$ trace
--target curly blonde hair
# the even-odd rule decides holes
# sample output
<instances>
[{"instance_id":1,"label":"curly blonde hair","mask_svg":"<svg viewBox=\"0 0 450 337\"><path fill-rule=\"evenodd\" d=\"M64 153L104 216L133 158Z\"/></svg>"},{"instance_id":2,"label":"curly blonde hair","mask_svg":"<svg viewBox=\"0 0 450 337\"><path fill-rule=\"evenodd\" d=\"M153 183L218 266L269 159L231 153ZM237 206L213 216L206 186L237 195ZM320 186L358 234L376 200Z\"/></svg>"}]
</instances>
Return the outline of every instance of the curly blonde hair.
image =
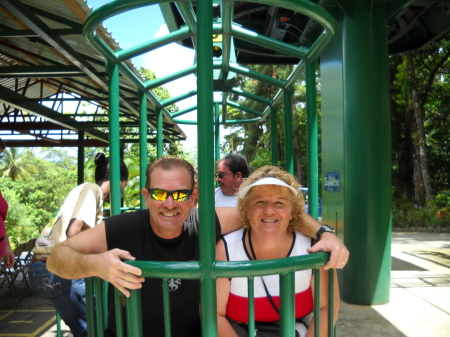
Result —
<instances>
[{"instance_id":1,"label":"curly blonde hair","mask_svg":"<svg viewBox=\"0 0 450 337\"><path fill-rule=\"evenodd\" d=\"M240 186L240 190L264 178L272 177L281 180L298 191L297 196L296 196L291 193L292 209L292 218L290 221L288 228L292 231L298 231L303 224L302 220L304 212L304 201L303 194L300 190L301 185L300 185L295 177L277 166L266 165L253 172ZM248 229L251 227L247 216L249 205L249 198L251 190L243 199L239 198L238 203L238 213L239 221L243 228Z\"/></svg>"}]
</instances>

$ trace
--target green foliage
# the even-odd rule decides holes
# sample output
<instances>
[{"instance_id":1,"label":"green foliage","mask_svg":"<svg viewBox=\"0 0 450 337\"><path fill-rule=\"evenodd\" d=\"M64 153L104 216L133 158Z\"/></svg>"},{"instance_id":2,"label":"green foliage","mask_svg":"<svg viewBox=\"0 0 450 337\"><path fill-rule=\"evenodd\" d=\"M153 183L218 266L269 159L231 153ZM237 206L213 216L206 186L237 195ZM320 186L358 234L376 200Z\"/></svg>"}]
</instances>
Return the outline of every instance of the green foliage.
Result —
<instances>
[{"instance_id":1,"label":"green foliage","mask_svg":"<svg viewBox=\"0 0 450 337\"><path fill-rule=\"evenodd\" d=\"M6 148L4 152L4 157L0 163L0 173L4 177L8 177L15 181L15 180L20 179L28 179L31 177L31 173L36 173L36 167L29 162L35 156L29 149L21 150L17 148Z\"/></svg>"},{"instance_id":2,"label":"green foliage","mask_svg":"<svg viewBox=\"0 0 450 337\"><path fill-rule=\"evenodd\" d=\"M9 177L0 178L0 189L9 205L8 215L5 222L8 235L13 246L38 236L40 232L61 206L66 196L72 188L76 186L77 173L76 165L72 164L73 160L62 160L58 163L38 158L33 155L29 155L27 159L29 165L35 168L28 179L18 178L14 180ZM49 150L50 155L56 158L56 152Z\"/></svg>"}]
</instances>

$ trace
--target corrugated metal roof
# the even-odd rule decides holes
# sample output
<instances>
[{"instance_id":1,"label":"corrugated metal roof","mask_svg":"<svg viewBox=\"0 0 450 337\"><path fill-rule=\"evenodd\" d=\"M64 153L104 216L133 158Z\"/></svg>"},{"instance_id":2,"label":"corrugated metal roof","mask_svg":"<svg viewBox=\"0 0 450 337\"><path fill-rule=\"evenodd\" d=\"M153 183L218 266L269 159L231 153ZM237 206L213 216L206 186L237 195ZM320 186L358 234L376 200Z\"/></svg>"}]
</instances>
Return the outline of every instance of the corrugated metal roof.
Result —
<instances>
[{"instance_id":1,"label":"corrugated metal roof","mask_svg":"<svg viewBox=\"0 0 450 337\"><path fill-rule=\"evenodd\" d=\"M83 129L89 139L108 140L108 135L95 125L105 120L106 114L103 110L108 108L108 95L105 59L87 42L82 34L82 24L92 10L84 0L0 0L0 101L4 103L0 105L0 137L7 140L11 147L18 143L23 146L25 142L11 141L25 138L24 134L30 134L27 138L43 146L51 146L51 143L43 145L48 137L56 138L61 146L73 143L65 141L67 135L74 134L72 130ZM138 105L135 85L123 75L120 79L120 92L122 100L120 108L122 120L128 122L127 126L134 125L138 122ZM77 110L75 114L63 114L61 110L70 105L69 101L77 100L91 101L103 108L90 118L90 123L80 123L74 115L82 113ZM169 118L165 116L164 126L166 139L174 140L186 138L180 128ZM113 50L121 48L105 27L98 27L98 33ZM148 109L149 141L154 138L153 128L156 123L153 104L149 100ZM44 128L39 131L38 121L48 121L60 127L65 126L65 131L52 132ZM140 78L139 72L130 61L126 61L129 68ZM123 132L122 140L126 141L130 137L128 128L127 133ZM32 125L23 122L33 120L36 125ZM32 118L30 114L37 116L42 118Z\"/></svg>"}]
</instances>

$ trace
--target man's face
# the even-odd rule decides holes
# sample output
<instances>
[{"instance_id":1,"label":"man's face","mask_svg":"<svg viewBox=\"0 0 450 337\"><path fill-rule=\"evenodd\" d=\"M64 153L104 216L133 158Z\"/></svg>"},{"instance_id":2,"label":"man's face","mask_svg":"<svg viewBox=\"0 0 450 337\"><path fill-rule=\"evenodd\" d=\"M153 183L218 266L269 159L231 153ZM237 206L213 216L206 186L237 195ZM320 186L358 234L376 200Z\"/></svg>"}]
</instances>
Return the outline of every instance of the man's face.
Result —
<instances>
[{"instance_id":1,"label":"man's face","mask_svg":"<svg viewBox=\"0 0 450 337\"><path fill-rule=\"evenodd\" d=\"M194 208L194 200L197 194L197 190L195 190L189 199L185 201L175 201L171 195L165 201L158 201L151 198L147 189L143 189L142 192L146 201L146 205L150 212L150 224L155 232L159 237L167 239L174 238L180 235L183 229L183 224L187 219L192 208ZM186 168L178 168L167 171L157 167L152 173L151 178L151 184L150 189L160 188L168 191L192 189L189 173Z\"/></svg>"},{"instance_id":2,"label":"man's face","mask_svg":"<svg viewBox=\"0 0 450 337\"><path fill-rule=\"evenodd\" d=\"M221 190L223 194L230 196L235 194L238 190L243 181L241 172L237 172L234 176L227 166L224 161L220 161L217 166L217 170L216 171L217 175L216 180L219 184Z\"/></svg>"}]
</instances>

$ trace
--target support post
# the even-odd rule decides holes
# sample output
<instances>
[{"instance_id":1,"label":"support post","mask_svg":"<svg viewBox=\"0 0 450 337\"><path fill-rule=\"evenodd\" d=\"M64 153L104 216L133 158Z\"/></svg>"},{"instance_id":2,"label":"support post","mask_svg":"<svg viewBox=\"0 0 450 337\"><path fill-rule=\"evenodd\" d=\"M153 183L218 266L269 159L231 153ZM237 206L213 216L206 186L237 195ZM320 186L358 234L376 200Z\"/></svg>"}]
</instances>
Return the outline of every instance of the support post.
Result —
<instances>
[{"instance_id":1,"label":"support post","mask_svg":"<svg viewBox=\"0 0 450 337\"><path fill-rule=\"evenodd\" d=\"M307 148L308 182L308 193L309 213L314 219L318 220L318 211L319 185L318 183L319 177L318 142L318 121L316 103L317 92L316 91L316 76L315 74L317 65L317 61L306 62L306 72L307 124Z\"/></svg>"},{"instance_id":2,"label":"support post","mask_svg":"<svg viewBox=\"0 0 450 337\"><path fill-rule=\"evenodd\" d=\"M121 213L120 206L121 201L120 194L120 147L119 114L119 65L106 62L106 68L109 75L109 79L108 83L109 87L109 135L110 157L110 171L111 215L116 215Z\"/></svg>"},{"instance_id":3,"label":"support post","mask_svg":"<svg viewBox=\"0 0 450 337\"><path fill-rule=\"evenodd\" d=\"M146 178L147 156L147 94L139 89L137 93L139 102L139 152L140 174L140 191L145 187ZM142 193L140 193L140 208L143 209L145 208L145 199Z\"/></svg>"},{"instance_id":4,"label":"support post","mask_svg":"<svg viewBox=\"0 0 450 337\"><path fill-rule=\"evenodd\" d=\"M272 165L278 165L278 135L277 118L278 106L272 108L270 117L271 119L271 159Z\"/></svg>"},{"instance_id":5,"label":"support post","mask_svg":"<svg viewBox=\"0 0 450 337\"><path fill-rule=\"evenodd\" d=\"M83 131L79 131L78 134L78 151L77 162L78 172L77 170L78 185L82 184L84 181L84 170L85 150L84 152L85 146L84 141L85 136L85 132Z\"/></svg>"},{"instance_id":6,"label":"support post","mask_svg":"<svg viewBox=\"0 0 450 337\"><path fill-rule=\"evenodd\" d=\"M292 138L293 140L292 123L292 89L287 89L284 93L284 118L285 140L285 170L291 174L294 174L294 166L293 149Z\"/></svg>"},{"instance_id":7,"label":"support post","mask_svg":"<svg viewBox=\"0 0 450 337\"><path fill-rule=\"evenodd\" d=\"M155 113L157 117L157 157L159 158L163 156L163 113L161 109L157 107L155 109Z\"/></svg>"}]
</instances>

